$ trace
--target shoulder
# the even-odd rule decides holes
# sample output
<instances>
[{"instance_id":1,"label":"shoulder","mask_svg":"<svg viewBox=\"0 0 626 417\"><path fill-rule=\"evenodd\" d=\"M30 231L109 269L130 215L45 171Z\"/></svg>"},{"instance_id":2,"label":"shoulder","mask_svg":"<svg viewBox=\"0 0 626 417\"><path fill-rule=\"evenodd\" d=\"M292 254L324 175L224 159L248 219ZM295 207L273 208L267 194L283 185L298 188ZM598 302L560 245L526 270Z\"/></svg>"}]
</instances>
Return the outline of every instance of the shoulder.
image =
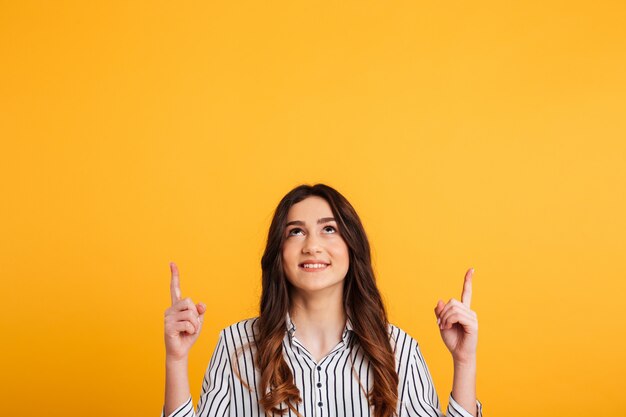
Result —
<instances>
[{"instance_id":1,"label":"shoulder","mask_svg":"<svg viewBox=\"0 0 626 417\"><path fill-rule=\"evenodd\" d=\"M389 323L387 328L392 346L395 345L408 344L417 346L418 343L417 340L404 330L395 324Z\"/></svg>"},{"instance_id":2,"label":"shoulder","mask_svg":"<svg viewBox=\"0 0 626 417\"><path fill-rule=\"evenodd\" d=\"M419 345L416 339L414 338L400 327L390 323L388 325L388 331L390 339L390 345L395 354L397 360L402 363L406 362L416 355L419 355Z\"/></svg>"},{"instance_id":3,"label":"shoulder","mask_svg":"<svg viewBox=\"0 0 626 417\"><path fill-rule=\"evenodd\" d=\"M259 317L254 317L241 320L223 328L220 332L220 337L226 345L238 347L243 345L249 342L254 343L258 332L258 321Z\"/></svg>"}]
</instances>

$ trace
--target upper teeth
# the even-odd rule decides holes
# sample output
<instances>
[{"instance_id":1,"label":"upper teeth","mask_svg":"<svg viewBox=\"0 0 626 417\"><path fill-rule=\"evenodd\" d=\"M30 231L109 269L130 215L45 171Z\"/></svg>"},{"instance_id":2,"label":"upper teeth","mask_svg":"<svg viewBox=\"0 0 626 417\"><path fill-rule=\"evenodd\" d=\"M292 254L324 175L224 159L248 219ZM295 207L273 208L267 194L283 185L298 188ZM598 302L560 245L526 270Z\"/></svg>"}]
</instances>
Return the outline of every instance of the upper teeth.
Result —
<instances>
[{"instance_id":1,"label":"upper teeth","mask_svg":"<svg viewBox=\"0 0 626 417\"><path fill-rule=\"evenodd\" d=\"M306 268L322 268L326 266L326 264L318 263L316 264L303 264L303 267Z\"/></svg>"}]
</instances>

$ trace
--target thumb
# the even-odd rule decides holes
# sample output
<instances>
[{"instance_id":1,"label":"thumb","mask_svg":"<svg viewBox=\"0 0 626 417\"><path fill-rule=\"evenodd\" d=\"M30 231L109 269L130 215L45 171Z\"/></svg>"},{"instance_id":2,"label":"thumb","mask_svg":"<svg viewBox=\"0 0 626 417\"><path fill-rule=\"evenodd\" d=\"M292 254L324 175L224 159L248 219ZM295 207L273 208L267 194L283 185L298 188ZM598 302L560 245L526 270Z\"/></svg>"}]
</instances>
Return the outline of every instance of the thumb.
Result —
<instances>
[{"instance_id":1,"label":"thumb","mask_svg":"<svg viewBox=\"0 0 626 417\"><path fill-rule=\"evenodd\" d=\"M207 309L205 304L203 303L198 303L196 305L199 315L200 321L203 321L204 315Z\"/></svg>"},{"instance_id":2,"label":"thumb","mask_svg":"<svg viewBox=\"0 0 626 417\"><path fill-rule=\"evenodd\" d=\"M437 304L434 310L435 314L438 318L442 311L445 306L445 304L441 299L439 300L438 300Z\"/></svg>"}]
</instances>

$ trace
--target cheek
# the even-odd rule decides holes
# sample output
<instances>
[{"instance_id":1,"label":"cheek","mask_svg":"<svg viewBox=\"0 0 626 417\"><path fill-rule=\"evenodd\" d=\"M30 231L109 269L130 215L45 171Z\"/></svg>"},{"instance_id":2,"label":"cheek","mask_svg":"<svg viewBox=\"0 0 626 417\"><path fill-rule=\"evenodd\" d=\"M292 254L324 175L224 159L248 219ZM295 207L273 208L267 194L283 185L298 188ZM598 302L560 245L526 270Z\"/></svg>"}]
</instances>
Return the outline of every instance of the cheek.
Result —
<instances>
[{"instance_id":1,"label":"cheek","mask_svg":"<svg viewBox=\"0 0 626 417\"><path fill-rule=\"evenodd\" d=\"M341 242L341 243L336 245L333 249L333 255L336 260L346 265L349 263L349 251L347 246L345 243Z\"/></svg>"},{"instance_id":2,"label":"cheek","mask_svg":"<svg viewBox=\"0 0 626 417\"><path fill-rule=\"evenodd\" d=\"M292 277L293 273L292 272L293 268L292 266L293 262L291 261L290 256L288 249L284 247L282 253L282 264L283 272L285 276L289 282L292 282Z\"/></svg>"},{"instance_id":3,"label":"cheek","mask_svg":"<svg viewBox=\"0 0 626 417\"><path fill-rule=\"evenodd\" d=\"M293 246L295 245L284 244L282 251L282 255L283 265L287 268L291 266L297 259L297 249Z\"/></svg>"}]
</instances>

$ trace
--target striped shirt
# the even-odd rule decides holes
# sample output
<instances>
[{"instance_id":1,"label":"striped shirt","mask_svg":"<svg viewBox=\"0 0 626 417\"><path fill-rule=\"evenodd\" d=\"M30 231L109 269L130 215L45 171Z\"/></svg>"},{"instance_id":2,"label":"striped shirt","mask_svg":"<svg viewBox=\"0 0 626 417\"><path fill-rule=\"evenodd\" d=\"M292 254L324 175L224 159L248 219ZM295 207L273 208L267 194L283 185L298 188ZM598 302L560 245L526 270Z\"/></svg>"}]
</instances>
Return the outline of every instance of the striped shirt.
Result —
<instances>
[{"instance_id":1,"label":"striped shirt","mask_svg":"<svg viewBox=\"0 0 626 417\"><path fill-rule=\"evenodd\" d=\"M287 327L283 341L283 355L294 377L295 383L300 392L302 402L294 405L304 417L331 417L374 416L374 407L368 406L365 389L371 390L373 386L373 374L369 361L355 337L350 320L346 322L341 341L325 356L318 363L297 338L295 325L287 314ZM250 341L254 343L258 332L257 317L241 321L223 329L204 376L200 398L195 411L191 396L167 417L220 417L224 416L265 417L257 392L261 374L254 366L251 352L247 348L235 360L233 355L236 349ZM399 397L397 409L398 417L443 417L430 373L416 340L398 327L389 324L388 328L392 350L394 351L399 379L398 393ZM450 417L473 417L470 413L458 404L450 394L446 415ZM234 372L234 368L250 387L257 388L252 392L248 390ZM482 404L477 400L477 417L482 417ZM285 416L296 417L290 410Z\"/></svg>"}]
</instances>

